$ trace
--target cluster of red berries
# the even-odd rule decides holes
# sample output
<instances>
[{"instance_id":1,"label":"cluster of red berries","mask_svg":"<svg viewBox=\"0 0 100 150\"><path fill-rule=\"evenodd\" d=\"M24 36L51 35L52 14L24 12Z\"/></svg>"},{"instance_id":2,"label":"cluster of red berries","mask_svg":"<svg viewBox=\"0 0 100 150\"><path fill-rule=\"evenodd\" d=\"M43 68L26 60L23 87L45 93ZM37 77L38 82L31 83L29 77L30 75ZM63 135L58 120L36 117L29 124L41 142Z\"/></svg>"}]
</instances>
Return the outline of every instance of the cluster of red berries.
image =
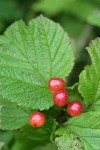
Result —
<instances>
[{"instance_id":1,"label":"cluster of red berries","mask_svg":"<svg viewBox=\"0 0 100 150\"><path fill-rule=\"evenodd\" d=\"M48 86L50 90L50 91L54 93L53 100L55 104L56 105L62 107L60 106L65 106L68 102L68 97L69 97L68 93L65 89L66 85L64 80L60 78L51 78L48 84ZM72 116L79 116L83 111L83 106L81 102L79 101L75 101L71 102L68 106L67 109L68 114Z\"/></svg>"},{"instance_id":2,"label":"cluster of red berries","mask_svg":"<svg viewBox=\"0 0 100 150\"><path fill-rule=\"evenodd\" d=\"M54 93L53 98L53 100L55 104L56 105L61 107L66 105L68 102L68 100L69 96L67 91L65 90L66 84L64 80L60 78L51 78L48 83L48 88L49 86L50 91ZM81 102L79 101L74 101L70 103L67 108L67 113L72 116L77 116L81 115L81 112L82 114L84 108ZM45 123L46 119L44 114L40 112L36 112L32 114L30 118L30 124L35 127L38 128L36 127L40 127Z\"/></svg>"}]
</instances>

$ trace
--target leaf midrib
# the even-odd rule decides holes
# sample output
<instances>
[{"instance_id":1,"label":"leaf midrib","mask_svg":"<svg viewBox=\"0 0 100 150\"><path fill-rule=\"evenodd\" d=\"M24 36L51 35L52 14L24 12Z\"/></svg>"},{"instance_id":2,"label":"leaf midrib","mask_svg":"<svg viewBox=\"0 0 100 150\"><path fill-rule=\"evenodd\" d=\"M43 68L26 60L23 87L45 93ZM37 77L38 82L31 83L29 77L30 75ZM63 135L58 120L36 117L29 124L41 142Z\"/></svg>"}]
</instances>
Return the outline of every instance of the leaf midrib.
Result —
<instances>
[{"instance_id":1,"label":"leaf midrib","mask_svg":"<svg viewBox=\"0 0 100 150\"><path fill-rule=\"evenodd\" d=\"M44 25L41 17L41 22L44 30L46 42L48 49L48 51L50 59L50 77L52 77L52 60L50 52L50 46L48 42L47 36ZM50 26L50 25L49 24L49 26Z\"/></svg>"}]
</instances>

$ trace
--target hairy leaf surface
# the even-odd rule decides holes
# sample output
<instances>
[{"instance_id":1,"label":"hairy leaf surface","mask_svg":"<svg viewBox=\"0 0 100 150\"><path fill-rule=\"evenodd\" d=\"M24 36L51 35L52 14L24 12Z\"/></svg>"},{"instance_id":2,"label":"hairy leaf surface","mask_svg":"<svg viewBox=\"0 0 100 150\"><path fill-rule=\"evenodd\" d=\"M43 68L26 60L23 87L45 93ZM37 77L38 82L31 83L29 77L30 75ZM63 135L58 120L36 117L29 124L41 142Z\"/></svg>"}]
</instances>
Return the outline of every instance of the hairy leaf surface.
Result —
<instances>
[{"instance_id":1,"label":"hairy leaf surface","mask_svg":"<svg viewBox=\"0 0 100 150\"><path fill-rule=\"evenodd\" d=\"M42 16L40 16L35 19L31 20L28 25L28 26L25 25L23 21L18 21L13 24L5 31L4 35L0 36L0 43L1 47L0 54L0 94L4 97L10 100L15 102L20 105L34 109L41 109L39 110L47 109L53 105L52 96L52 95L48 88L48 80L52 77L60 77L64 79L70 72L73 66L73 53L70 41L68 36L63 30L60 26L59 24L53 22L46 18Z\"/></svg>"}]
</instances>

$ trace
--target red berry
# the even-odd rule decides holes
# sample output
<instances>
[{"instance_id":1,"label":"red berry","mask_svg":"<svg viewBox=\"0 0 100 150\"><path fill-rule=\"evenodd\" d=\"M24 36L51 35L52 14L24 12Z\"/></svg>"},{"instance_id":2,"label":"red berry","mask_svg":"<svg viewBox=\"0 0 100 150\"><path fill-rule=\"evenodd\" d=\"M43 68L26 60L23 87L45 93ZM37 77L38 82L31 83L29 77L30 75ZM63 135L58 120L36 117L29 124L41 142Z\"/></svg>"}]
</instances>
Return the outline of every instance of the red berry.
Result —
<instances>
[{"instance_id":1,"label":"red berry","mask_svg":"<svg viewBox=\"0 0 100 150\"><path fill-rule=\"evenodd\" d=\"M33 127L37 128L40 127L45 123L46 119L44 114L40 112L36 112L32 114L30 118L30 123Z\"/></svg>"},{"instance_id":2,"label":"red berry","mask_svg":"<svg viewBox=\"0 0 100 150\"><path fill-rule=\"evenodd\" d=\"M51 78L49 81L48 86L51 92L55 93L56 92L62 90L64 90L66 85L65 86L65 81L63 79L59 78L55 77L57 78Z\"/></svg>"},{"instance_id":3,"label":"red berry","mask_svg":"<svg viewBox=\"0 0 100 150\"><path fill-rule=\"evenodd\" d=\"M78 116L82 114L84 108L81 102L79 101L75 101L71 102L68 106L67 110L68 114L70 114L72 116Z\"/></svg>"},{"instance_id":4,"label":"red berry","mask_svg":"<svg viewBox=\"0 0 100 150\"><path fill-rule=\"evenodd\" d=\"M67 104L68 100L68 93L66 91L62 90L57 92L56 92L53 97L53 102L54 100L55 105L59 106L63 106Z\"/></svg>"}]
</instances>

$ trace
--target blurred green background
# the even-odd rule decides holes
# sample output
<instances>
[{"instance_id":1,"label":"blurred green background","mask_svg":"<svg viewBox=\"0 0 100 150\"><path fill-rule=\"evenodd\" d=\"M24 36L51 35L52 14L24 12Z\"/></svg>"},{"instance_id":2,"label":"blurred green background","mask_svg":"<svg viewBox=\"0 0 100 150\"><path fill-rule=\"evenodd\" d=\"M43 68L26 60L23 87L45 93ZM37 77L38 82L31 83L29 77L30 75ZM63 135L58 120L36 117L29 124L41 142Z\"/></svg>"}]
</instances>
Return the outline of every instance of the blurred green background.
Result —
<instances>
[{"instance_id":1,"label":"blurred green background","mask_svg":"<svg viewBox=\"0 0 100 150\"><path fill-rule=\"evenodd\" d=\"M28 21L36 17L41 14L47 17L48 17L61 25L68 34L70 36L73 47L73 49L75 56L75 64L73 69L72 72L67 80L68 80L68 85L70 86L77 82L78 82L80 73L87 64L90 64L90 60L87 52L85 48L89 45L90 41L100 36L100 0L0 0L0 34L4 34L3 33L7 27L17 20L23 19L27 25ZM16 132L0 132L0 150L51 150L52 146L52 150L56 150L57 148L52 144L48 144L44 146L44 144L41 146L38 140L35 144L30 140L25 137L18 136Z\"/></svg>"}]
</instances>

